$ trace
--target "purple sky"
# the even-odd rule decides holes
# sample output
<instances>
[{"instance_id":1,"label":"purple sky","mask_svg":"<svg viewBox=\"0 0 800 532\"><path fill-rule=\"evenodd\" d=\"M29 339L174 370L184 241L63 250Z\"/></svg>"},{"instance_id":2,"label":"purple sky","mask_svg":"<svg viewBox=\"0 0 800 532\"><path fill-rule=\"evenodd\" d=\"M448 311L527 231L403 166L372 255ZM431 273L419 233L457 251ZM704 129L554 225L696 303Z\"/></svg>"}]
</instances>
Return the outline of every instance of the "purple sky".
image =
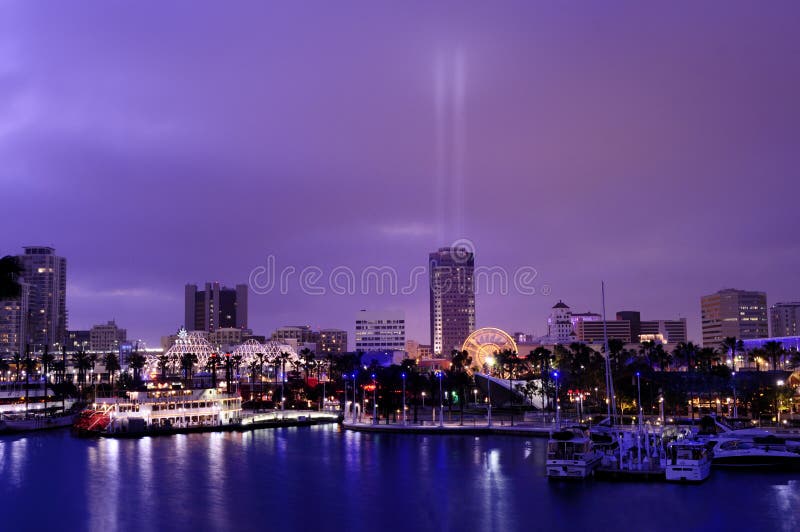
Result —
<instances>
[{"instance_id":1,"label":"purple sky","mask_svg":"<svg viewBox=\"0 0 800 532\"><path fill-rule=\"evenodd\" d=\"M198 2L6 2L0 4L0 190L5 224L0 236L0 254L15 253L24 245L52 245L69 260L68 302L71 328L85 328L114 317L134 337L154 342L183 324L183 285L189 281L246 282L250 271L275 254L279 267L317 265L327 274L336 266L394 265L404 278L436 248L463 237L475 242L477 265L534 266L551 295L478 295L476 323L544 334L547 311L558 298L580 311L600 309L599 280L606 279L608 311L640 309L645 319L688 317L693 338L699 333L699 296L726 287L765 290L770 302L800 298L800 238L797 207L800 160L800 5L796 2L665 2L661 8L641 3L447 3L319 2L239 2L206 8ZM250 323L258 333L295 323L352 329L354 312L361 308L404 308L411 338L428 342L428 295L425 281L413 295L307 296L294 285L288 294L251 295Z\"/></svg>"}]
</instances>

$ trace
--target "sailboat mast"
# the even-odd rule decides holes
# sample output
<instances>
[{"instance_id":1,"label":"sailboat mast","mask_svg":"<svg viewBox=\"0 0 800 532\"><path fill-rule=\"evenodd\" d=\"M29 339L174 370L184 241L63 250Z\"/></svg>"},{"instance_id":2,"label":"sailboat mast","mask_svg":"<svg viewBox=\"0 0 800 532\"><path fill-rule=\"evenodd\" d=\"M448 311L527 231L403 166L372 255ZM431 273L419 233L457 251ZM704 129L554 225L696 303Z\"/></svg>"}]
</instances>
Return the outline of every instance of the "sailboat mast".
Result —
<instances>
[{"instance_id":1,"label":"sailboat mast","mask_svg":"<svg viewBox=\"0 0 800 532\"><path fill-rule=\"evenodd\" d=\"M607 412L612 425L616 416L616 404L610 360L610 354L607 329L604 283L605 282L601 281L602 306L605 355L606 390L607 400Z\"/></svg>"}]
</instances>

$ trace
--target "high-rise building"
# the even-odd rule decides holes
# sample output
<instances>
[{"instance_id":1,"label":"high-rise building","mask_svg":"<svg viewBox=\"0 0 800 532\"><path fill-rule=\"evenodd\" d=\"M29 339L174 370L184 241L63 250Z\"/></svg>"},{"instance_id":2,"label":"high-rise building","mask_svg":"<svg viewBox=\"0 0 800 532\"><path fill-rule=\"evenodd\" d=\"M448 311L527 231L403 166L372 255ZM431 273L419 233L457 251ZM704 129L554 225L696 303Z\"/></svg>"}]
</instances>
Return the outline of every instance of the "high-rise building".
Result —
<instances>
[{"instance_id":1,"label":"high-rise building","mask_svg":"<svg viewBox=\"0 0 800 532\"><path fill-rule=\"evenodd\" d=\"M239 283L235 288L229 288L222 286L217 282L205 284L205 290L198 290L197 285L187 284L185 288L185 326L187 330L213 332L219 328L233 328L246 329L248 320L248 285Z\"/></svg>"},{"instance_id":2,"label":"high-rise building","mask_svg":"<svg viewBox=\"0 0 800 532\"><path fill-rule=\"evenodd\" d=\"M466 339L475 329L475 299L474 254L463 247L445 247L429 254L430 312L430 329L432 347L436 356L449 355L453 349L460 349Z\"/></svg>"},{"instance_id":3,"label":"high-rise building","mask_svg":"<svg viewBox=\"0 0 800 532\"><path fill-rule=\"evenodd\" d=\"M25 353L28 336L30 289L28 283L20 282L20 292L19 297L0 300L0 356L16 353Z\"/></svg>"},{"instance_id":4,"label":"high-rise building","mask_svg":"<svg viewBox=\"0 0 800 532\"><path fill-rule=\"evenodd\" d=\"M685 317L678 320L645 320L639 321L639 330L638 334L634 336L632 330L632 341L635 342L641 341L641 336L647 336L663 338L665 342L671 344L684 343L688 341L687 328L687 323ZM633 323L631 327L633 331Z\"/></svg>"},{"instance_id":5,"label":"high-rise building","mask_svg":"<svg viewBox=\"0 0 800 532\"><path fill-rule=\"evenodd\" d=\"M552 307L548 322L548 343L567 345L575 340L575 336L573 328L572 313L570 307L560 300Z\"/></svg>"},{"instance_id":6,"label":"high-rise building","mask_svg":"<svg viewBox=\"0 0 800 532\"><path fill-rule=\"evenodd\" d=\"M371 311L361 310L356 314L355 337L355 351L369 352L378 351L405 351L405 318L403 312L395 311Z\"/></svg>"},{"instance_id":7,"label":"high-rise building","mask_svg":"<svg viewBox=\"0 0 800 532\"><path fill-rule=\"evenodd\" d=\"M750 291L731 289L725 289L712 294L701 297L701 311L703 346L712 347L720 345L726 337L735 337L741 340L768 337L767 299L765 292Z\"/></svg>"},{"instance_id":8,"label":"high-rise building","mask_svg":"<svg viewBox=\"0 0 800 532\"><path fill-rule=\"evenodd\" d=\"M90 339L89 344L89 349L93 351L118 351L120 344L127 340L127 333L126 329L119 328L113 320L104 324L96 325L91 328L89 332Z\"/></svg>"},{"instance_id":9,"label":"high-rise building","mask_svg":"<svg viewBox=\"0 0 800 532\"><path fill-rule=\"evenodd\" d=\"M319 331L318 350L318 355L333 355L347 352L347 331L336 329L323 329Z\"/></svg>"},{"instance_id":10,"label":"high-rise building","mask_svg":"<svg viewBox=\"0 0 800 532\"><path fill-rule=\"evenodd\" d=\"M606 321L598 320L581 320L577 325L575 332L577 341L589 344L599 344L604 342L605 334L607 330L608 340L616 339L626 343L632 343L631 332L631 323L627 320L610 320Z\"/></svg>"},{"instance_id":11,"label":"high-rise building","mask_svg":"<svg viewBox=\"0 0 800 532\"><path fill-rule=\"evenodd\" d=\"M28 335L32 350L41 350L47 345L64 342L67 326L66 293L66 259L55 255L55 250L51 247L30 246L24 248L24 254L18 257L22 270L22 279L30 286Z\"/></svg>"},{"instance_id":12,"label":"high-rise building","mask_svg":"<svg viewBox=\"0 0 800 532\"><path fill-rule=\"evenodd\" d=\"M770 335L773 337L787 337L800 335L800 302L783 302L774 304L770 308L770 324L771 330Z\"/></svg>"}]
</instances>

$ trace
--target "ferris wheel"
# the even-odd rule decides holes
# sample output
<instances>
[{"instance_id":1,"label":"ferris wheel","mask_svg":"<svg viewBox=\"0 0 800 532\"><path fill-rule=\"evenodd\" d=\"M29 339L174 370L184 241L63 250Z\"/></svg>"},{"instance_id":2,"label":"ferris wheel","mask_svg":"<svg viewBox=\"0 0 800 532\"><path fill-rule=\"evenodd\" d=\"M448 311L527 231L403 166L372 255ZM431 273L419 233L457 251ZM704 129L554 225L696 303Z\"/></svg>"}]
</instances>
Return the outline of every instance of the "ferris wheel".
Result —
<instances>
[{"instance_id":1,"label":"ferris wheel","mask_svg":"<svg viewBox=\"0 0 800 532\"><path fill-rule=\"evenodd\" d=\"M472 366L479 368L482 372L486 361L487 357L496 355L499 352L506 350L517 351L517 345L511 336L502 329L488 327L475 330L465 341L462 347L462 351L467 351L472 359Z\"/></svg>"}]
</instances>

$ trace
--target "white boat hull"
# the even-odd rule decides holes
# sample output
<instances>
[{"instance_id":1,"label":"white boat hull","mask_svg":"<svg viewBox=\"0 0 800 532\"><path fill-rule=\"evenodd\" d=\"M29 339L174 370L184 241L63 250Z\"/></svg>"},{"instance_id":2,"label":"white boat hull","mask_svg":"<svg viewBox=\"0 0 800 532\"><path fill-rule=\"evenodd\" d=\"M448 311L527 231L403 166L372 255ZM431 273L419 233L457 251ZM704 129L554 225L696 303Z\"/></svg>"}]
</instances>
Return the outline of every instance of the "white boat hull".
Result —
<instances>
[{"instance_id":1,"label":"white boat hull","mask_svg":"<svg viewBox=\"0 0 800 532\"><path fill-rule=\"evenodd\" d=\"M548 478L555 479L584 479L593 476L595 469L600 465L601 459L600 455L590 460L548 460L546 466L546 473Z\"/></svg>"},{"instance_id":2,"label":"white boat hull","mask_svg":"<svg viewBox=\"0 0 800 532\"><path fill-rule=\"evenodd\" d=\"M700 482L706 479L710 476L711 464L708 460L699 464L669 465L666 466L665 475L667 481L680 482Z\"/></svg>"}]
</instances>

